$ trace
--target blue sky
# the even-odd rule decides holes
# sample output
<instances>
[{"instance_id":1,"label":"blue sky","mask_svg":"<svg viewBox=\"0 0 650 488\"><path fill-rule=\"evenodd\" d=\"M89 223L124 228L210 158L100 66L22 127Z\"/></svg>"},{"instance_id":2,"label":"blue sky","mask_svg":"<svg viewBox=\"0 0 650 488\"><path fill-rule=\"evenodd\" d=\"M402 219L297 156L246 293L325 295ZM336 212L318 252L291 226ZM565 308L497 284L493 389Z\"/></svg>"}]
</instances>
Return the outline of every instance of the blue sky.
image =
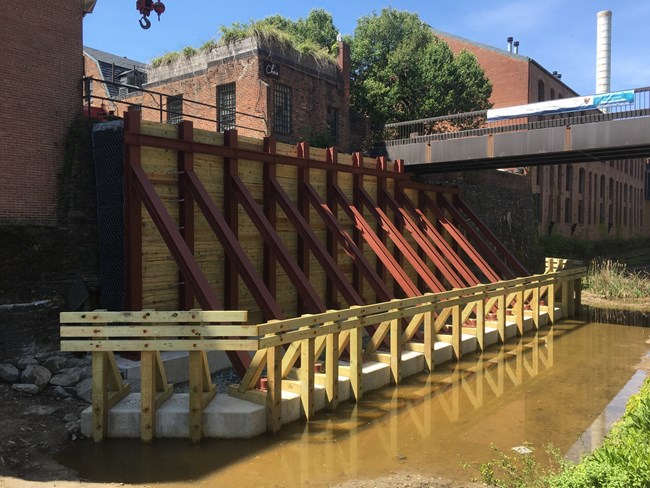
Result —
<instances>
[{"instance_id":1,"label":"blue sky","mask_svg":"<svg viewBox=\"0 0 650 488\"><path fill-rule=\"evenodd\" d=\"M353 34L357 19L388 6L416 13L434 28L504 49L508 35L520 41L520 54L533 58L550 71L562 72L563 81L581 94L594 93L595 80L596 13L602 10L612 10L612 91L650 85L650 51L647 47L647 26L650 19L650 0L454 0L436 0L422 1L400 0L389 2L362 0L301 2L282 0L266 1L164 0L167 8L160 22L153 18L151 30L145 31L138 26L139 13L134 9L134 0L98 0L95 11L84 18L84 43L92 47L145 62L166 52L180 49L188 45L198 46L210 39L218 37L218 26L260 19L273 13L292 18L305 17L312 8L322 8L333 14L335 24L343 34Z\"/></svg>"}]
</instances>

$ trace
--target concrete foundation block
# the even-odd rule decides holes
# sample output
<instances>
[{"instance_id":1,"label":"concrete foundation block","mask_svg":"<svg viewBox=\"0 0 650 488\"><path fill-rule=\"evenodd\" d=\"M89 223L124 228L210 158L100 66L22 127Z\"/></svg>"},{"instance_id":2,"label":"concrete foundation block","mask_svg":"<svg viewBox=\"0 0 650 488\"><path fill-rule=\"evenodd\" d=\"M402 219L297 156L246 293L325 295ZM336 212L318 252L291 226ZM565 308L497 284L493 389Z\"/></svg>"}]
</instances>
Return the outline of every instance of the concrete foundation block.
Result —
<instances>
[{"instance_id":1,"label":"concrete foundation block","mask_svg":"<svg viewBox=\"0 0 650 488\"><path fill-rule=\"evenodd\" d=\"M452 360L453 356L453 349L450 343L445 342L441 341L434 342L434 364L438 365Z\"/></svg>"},{"instance_id":2,"label":"concrete foundation block","mask_svg":"<svg viewBox=\"0 0 650 488\"><path fill-rule=\"evenodd\" d=\"M181 351L162 351L161 356L168 382L173 383L181 383L189 380L189 353ZM119 369L125 379L128 380L132 379L139 380L141 375L140 362L124 358L117 354L116 361ZM211 373L231 366L226 354L222 351L208 351L207 355Z\"/></svg>"}]
</instances>

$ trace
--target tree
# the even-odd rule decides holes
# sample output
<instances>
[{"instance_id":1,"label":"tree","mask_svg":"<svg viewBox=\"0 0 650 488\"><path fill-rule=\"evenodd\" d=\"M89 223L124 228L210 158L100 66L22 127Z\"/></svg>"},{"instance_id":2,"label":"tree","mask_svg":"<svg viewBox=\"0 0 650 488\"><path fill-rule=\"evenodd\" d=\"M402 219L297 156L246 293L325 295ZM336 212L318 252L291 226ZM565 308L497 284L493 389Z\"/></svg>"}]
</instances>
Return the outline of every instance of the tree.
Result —
<instances>
[{"instance_id":1,"label":"tree","mask_svg":"<svg viewBox=\"0 0 650 488\"><path fill-rule=\"evenodd\" d=\"M473 55L465 51L455 56L446 43L435 36L429 26L422 22L417 14L384 8L379 15L375 14L359 18L351 46L351 105L356 111L367 116L373 132L378 133L386 123L485 109L490 107L489 98L492 88L482 69Z\"/></svg>"}]
</instances>

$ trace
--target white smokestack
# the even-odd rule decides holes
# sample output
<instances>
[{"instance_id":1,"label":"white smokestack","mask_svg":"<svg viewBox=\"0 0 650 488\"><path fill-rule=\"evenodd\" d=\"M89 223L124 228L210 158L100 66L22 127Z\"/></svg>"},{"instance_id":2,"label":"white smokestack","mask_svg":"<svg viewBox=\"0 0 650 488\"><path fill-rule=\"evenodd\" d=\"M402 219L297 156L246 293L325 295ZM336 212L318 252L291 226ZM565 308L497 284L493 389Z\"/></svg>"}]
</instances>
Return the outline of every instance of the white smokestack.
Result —
<instances>
[{"instance_id":1,"label":"white smokestack","mask_svg":"<svg viewBox=\"0 0 650 488\"><path fill-rule=\"evenodd\" d=\"M609 92L611 83L611 23L612 11L602 11L597 13L597 45L596 68L596 94Z\"/></svg>"}]
</instances>

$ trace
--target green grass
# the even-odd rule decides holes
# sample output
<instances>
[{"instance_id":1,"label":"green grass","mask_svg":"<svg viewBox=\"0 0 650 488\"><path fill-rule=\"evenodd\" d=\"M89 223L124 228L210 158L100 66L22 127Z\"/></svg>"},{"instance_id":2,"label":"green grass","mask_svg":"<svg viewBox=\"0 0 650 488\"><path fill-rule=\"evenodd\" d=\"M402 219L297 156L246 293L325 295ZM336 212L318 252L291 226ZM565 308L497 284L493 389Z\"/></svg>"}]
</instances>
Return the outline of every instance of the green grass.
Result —
<instances>
[{"instance_id":1,"label":"green grass","mask_svg":"<svg viewBox=\"0 0 650 488\"><path fill-rule=\"evenodd\" d=\"M604 298L610 299L627 300L645 298L650 297L650 279L644 274L636 272L630 271L625 264L617 261L607 260L593 260L590 266L588 274L584 281L584 285L585 289Z\"/></svg>"},{"instance_id":2,"label":"green grass","mask_svg":"<svg viewBox=\"0 0 650 488\"><path fill-rule=\"evenodd\" d=\"M490 486L502 488L527 488L650 488L650 378L645 381L638 394L629 399L626 411L621 420L614 425L601 447L584 456L577 464L562 459L560 455L551 448L546 451L549 456L548 467L542 464L532 455L509 455L495 448L497 458L481 465L479 471L482 481Z\"/></svg>"}]
</instances>

